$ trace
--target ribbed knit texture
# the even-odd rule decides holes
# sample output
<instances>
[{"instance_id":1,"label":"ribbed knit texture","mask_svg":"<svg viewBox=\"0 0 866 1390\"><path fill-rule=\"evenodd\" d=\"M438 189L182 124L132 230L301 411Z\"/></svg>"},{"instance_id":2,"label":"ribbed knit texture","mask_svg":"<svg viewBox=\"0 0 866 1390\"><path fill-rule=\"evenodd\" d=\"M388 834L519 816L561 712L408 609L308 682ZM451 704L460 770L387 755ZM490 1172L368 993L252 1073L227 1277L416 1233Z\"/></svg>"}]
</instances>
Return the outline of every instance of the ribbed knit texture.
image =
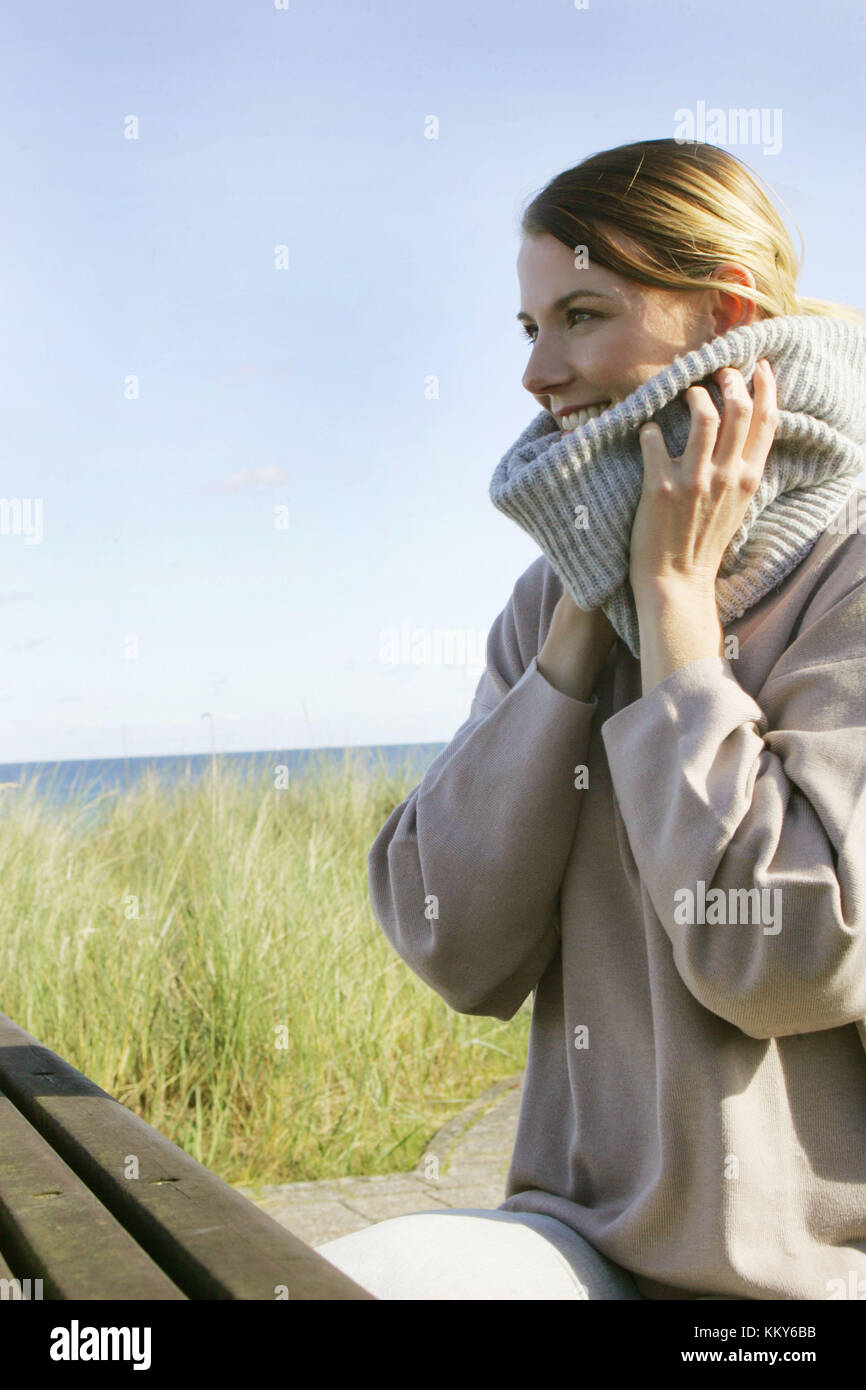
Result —
<instances>
[{"instance_id":1,"label":"ribbed knit texture","mask_svg":"<svg viewBox=\"0 0 866 1390\"><path fill-rule=\"evenodd\" d=\"M621 402L576 431L561 432L549 411L541 411L500 460L490 484L490 500L534 538L578 606L588 611L600 607L636 658L640 656L638 618L629 578L631 530L642 491L643 462L637 430L650 419L658 424L672 460L685 452L692 416L682 394L692 384L702 383L721 412L724 398L716 381L704 380L722 366L737 367L750 384L757 359L767 358L775 377L780 418L762 478L742 523L723 555L716 583L717 610L723 627L759 601L798 565L857 486L857 477L866 467L862 445L866 437L866 329L830 316L779 316L733 330L680 357Z\"/></svg>"}]
</instances>

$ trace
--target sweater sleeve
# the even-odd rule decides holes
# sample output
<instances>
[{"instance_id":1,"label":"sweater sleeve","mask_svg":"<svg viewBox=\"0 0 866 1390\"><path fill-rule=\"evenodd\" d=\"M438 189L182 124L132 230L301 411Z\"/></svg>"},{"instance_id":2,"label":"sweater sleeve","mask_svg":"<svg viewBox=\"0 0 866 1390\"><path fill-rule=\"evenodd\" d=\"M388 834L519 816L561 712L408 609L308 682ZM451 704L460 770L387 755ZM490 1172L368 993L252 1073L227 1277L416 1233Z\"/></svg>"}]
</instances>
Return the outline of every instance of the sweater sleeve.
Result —
<instances>
[{"instance_id":1,"label":"sweater sleeve","mask_svg":"<svg viewBox=\"0 0 866 1390\"><path fill-rule=\"evenodd\" d=\"M539 633L536 612L527 617L527 581L531 568L520 578L508 603L492 624L487 641L486 665L466 720L428 768L420 783L386 820L368 855L370 903L385 933L403 960L457 1012L510 1019L541 977L559 947L558 897L581 806L583 778L576 778L574 768L584 762L597 698L582 702L554 689L537 668Z\"/></svg>"},{"instance_id":2,"label":"sweater sleeve","mask_svg":"<svg viewBox=\"0 0 866 1390\"><path fill-rule=\"evenodd\" d=\"M644 696L606 720L601 729L616 796L644 888L672 945L676 969L699 1003L757 1039L836 1028L866 1018L866 581L862 581L802 629L772 668L756 700L735 680L734 663L720 656L699 658L675 671Z\"/></svg>"}]
</instances>

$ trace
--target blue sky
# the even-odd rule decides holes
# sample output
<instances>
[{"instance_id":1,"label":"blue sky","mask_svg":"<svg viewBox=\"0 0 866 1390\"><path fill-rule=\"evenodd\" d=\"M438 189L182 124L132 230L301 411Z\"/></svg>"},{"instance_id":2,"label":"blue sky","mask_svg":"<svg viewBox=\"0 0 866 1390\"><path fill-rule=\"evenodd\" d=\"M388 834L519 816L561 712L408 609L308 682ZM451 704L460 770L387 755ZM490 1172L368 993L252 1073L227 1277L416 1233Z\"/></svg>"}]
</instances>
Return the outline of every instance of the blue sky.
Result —
<instances>
[{"instance_id":1,"label":"blue sky","mask_svg":"<svg viewBox=\"0 0 866 1390\"><path fill-rule=\"evenodd\" d=\"M675 111L705 105L782 111L782 147L728 146L772 185L804 232L806 254L800 292L865 307L862 89L865 17L860 5L639 3L635 0L488 0L411 4L404 0L262 0L44 6L9 0L0 19L5 74L0 89L3 333L0 337L3 496L43 500L42 542L0 536L0 762L209 751L211 711L220 751L448 740L468 713L485 634L538 547L488 500L488 483L499 458L538 410L520 383L529 349L518 329L517 218L528 199L553 175L601 148L674 134ZM464 638L469 661L383 662L382 633L422 630ZM428 116L438 118L438 139L424 137ZM429 376L439 378L438 399L424 393Z\"/></svg>"}]
</instances>

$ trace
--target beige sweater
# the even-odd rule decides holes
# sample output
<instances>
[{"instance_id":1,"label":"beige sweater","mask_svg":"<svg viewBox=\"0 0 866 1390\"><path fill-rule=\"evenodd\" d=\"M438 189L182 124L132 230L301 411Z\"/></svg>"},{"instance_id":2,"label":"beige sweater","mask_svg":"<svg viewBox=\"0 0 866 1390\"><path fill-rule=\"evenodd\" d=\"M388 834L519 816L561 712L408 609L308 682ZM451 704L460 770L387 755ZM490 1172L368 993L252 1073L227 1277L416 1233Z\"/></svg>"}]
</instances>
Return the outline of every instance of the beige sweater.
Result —
<instances>
[{"instance_id":1,"label":"beige sweater","mask_svg":"<svg viewBox=\"0 0 866 1390\"><path fill-rule=\"evenodd\" d=\"M555 690L536 666L562 586L544 555L526 569L488 634L487 662L467 719L380 831L368 856L370 893L376 917L401 958L457 1012L509 1019L535 990L524 1096L502 1210L549 1213L634 1274L641 1293L652 1299L722 1296L756 1299L866 1298L866 533L866 493L860 488L846 509L848 533L827 530L781 585L723 630L738 637L739 655L696 659L641 696L640 664L618 639L588 704Z\"/></svg>"}]
</instances>

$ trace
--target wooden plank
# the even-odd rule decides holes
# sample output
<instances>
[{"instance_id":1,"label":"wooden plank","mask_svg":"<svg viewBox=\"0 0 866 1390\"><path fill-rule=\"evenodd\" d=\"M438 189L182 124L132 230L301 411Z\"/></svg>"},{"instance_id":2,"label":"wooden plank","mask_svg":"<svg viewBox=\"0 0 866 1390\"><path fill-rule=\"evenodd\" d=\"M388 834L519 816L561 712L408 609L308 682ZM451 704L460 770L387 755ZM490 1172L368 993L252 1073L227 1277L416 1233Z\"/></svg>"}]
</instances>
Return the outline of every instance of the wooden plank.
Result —
<instances>
[{"instance_id":1,"label":"wooden plank","mask_svg":"<svg viewBox=\"0 0 866 1390\"><path fill-rule=\"evenodd\" d=\"M162 1269L192 1299L376 1300L371 1294L244 1197L4 1015L0 1014L0 1086L37 1130Z\"/></svg>"},{"instance_id":2,"label":"wooden plank","mask_svg":"<svg viewBox=\"0 0 866 1390\"><path fill-rule=\"evenodd\" d=\"M28 1282L26 1278L16 1279L13 1269L4 1258L0 1251L0 1302L15 1301L40 1301L44 1296L44 1290L33 1281Z\"/></svg>"},{"instance_id":3,"label":"wooden plank","mask_svg":"<svg viewBox=\"0 0 866 1390\"><path fill-rule=\"evenodd\" d=\"M54 1151L5 1095L0 1094L0 1244L24 1279L43 1279L43 1297L54 1299L108 1300L116 1299L185 1300L185 1296Z\"/></svg>"},{"instance_id":4,"label":"wooden plank","mask_svg":"<svg viewBox=\"0 0 866 1390\"><path fill-rule=\"evenodd\" d=\"M12 1270L4 1258L2 1250L0 1248L0 1279L11 1280L14 1276Z\"/></svg>"}]
</instances>

